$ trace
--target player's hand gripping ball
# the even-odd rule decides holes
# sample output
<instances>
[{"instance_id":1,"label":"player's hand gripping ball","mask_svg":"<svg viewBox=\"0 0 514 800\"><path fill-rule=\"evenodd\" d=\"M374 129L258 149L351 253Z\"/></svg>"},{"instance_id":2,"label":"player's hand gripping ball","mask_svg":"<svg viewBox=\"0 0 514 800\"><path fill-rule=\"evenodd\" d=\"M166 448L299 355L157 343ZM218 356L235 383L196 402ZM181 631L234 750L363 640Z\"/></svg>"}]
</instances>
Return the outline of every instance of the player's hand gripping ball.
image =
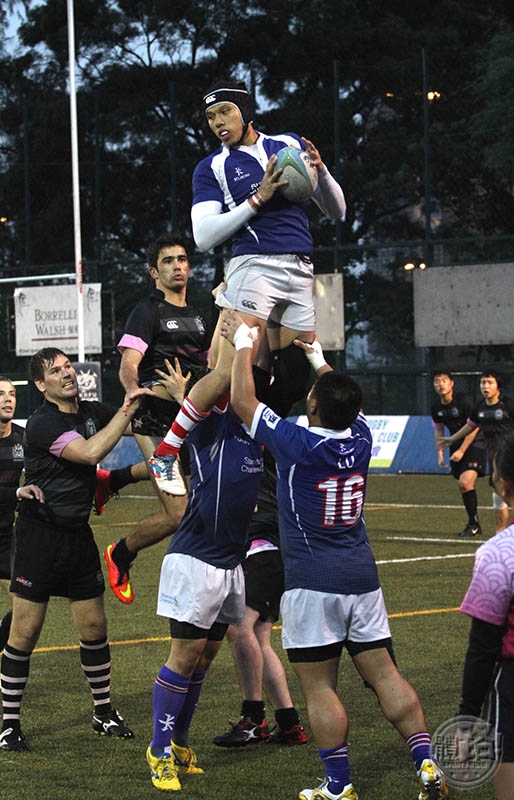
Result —
<instances>
[{"instance_id":1,"label":"player's hand gripping ball","mask_svg":"<svg viewBox=\"0 0 514 800\"><path fill-rule=\"evenodd\" d=\"M318 184L318 172L307 152L293 146L287 146L278 151L275 170L283 168L281 179L287 180L288 184L280 187L279 190L285 198L291 202L303 202L309 199L314 193Z\"/></svg>"}]
</instances>

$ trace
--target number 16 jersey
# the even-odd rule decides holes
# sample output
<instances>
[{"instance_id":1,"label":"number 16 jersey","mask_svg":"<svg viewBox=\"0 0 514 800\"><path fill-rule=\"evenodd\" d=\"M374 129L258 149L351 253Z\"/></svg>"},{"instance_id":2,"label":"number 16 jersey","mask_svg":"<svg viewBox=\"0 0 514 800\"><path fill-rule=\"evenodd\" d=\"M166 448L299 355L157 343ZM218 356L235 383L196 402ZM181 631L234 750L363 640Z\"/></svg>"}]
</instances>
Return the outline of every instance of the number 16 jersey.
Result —
<instances>
[{"instance_id":1,"label":"number 16 jersey","mask_svg":"<svg viewBox=\"0 0 514 800\"><path fill-rule=\"evenodd\" d=\"M252 436L273 453L277 468L277 490L281 545L285 569L285 589L304 588L316 591L343 594L364 594L380 588L375 559L368 539L363 513L368 468L371 453L372 437L362 413L346 431L335 431L318 428L303 428L278 416L267 406L260 404L255 413L251 431Z\"/></svg>"}]
</instances>

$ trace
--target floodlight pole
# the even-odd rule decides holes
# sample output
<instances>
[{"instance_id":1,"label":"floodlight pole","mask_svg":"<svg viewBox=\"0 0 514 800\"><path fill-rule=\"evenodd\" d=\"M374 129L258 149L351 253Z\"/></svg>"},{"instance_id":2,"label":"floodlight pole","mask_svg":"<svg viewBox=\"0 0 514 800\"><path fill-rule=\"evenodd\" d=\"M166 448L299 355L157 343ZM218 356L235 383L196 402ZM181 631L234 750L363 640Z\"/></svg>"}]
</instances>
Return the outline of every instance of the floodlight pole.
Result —
<instances>
[{"instance_id":1,"label":"floodlight pole","mask_svg":"<svg viewBox=\"0 0 514 800\"><path fill-rule=\"evenodd\" d=\"M80 202L79 162L78 152L77 115L75 73L76 66L75 57L75 44L74 11L73 0L67 0L68 32L69 67L70 118L71 136L72 170L73 204L75 266L77 301L77 326L78 346L77 350L79 362L85 360L84 329L83 286L82 271L81 231Z\"/></svg>"}]
</instances>

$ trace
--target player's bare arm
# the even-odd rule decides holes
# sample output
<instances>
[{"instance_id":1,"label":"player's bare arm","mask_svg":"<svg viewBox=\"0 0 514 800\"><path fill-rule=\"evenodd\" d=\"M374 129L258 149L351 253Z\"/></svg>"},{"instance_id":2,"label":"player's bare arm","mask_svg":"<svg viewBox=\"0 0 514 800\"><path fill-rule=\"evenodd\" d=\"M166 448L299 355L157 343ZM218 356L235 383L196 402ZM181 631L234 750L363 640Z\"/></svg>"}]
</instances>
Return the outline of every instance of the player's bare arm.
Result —
<instances>
[{"instance_id":1,"label":"player's bare arm","mask_svg":"<svg viewBox=\"0 0 514 800\"><path fill-rule=\"evenodd\" d=\"M88 439L79 436L70 441L62 450L61 457L72 462L91 465L97 465L113 448L127 429L127 423L134 415L139 405L137 398L130 400L125 396L124 404L116 413L105 427L100 430Z\"/></svg>"},{"instance_id":2,"label":"player's bare arm","mask_svg":"<svg viewBox=\"0 0 514 800\"><path fill-rule=\"evenodd\" d=\"M475 426L472 426L467 423L458 430L458 431L451 436L447 437L442 437L437 441L436 446L439 450L449 447L456 442L468 435L475 430Z\"/></svg>"}]
</instances>

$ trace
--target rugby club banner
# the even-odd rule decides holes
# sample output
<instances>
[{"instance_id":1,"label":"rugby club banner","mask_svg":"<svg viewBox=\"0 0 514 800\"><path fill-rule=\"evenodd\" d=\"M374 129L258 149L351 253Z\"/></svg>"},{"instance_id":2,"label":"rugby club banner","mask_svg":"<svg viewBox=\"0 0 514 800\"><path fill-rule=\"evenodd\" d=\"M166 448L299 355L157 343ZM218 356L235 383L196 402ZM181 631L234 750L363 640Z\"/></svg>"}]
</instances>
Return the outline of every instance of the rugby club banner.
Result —
<instances>
[{"instance_id":1,"label":"rugby club banner","mask_svg":"<svg viewBox=\"0 0 514 800\"><path fill-rule=\"evenodd\" d=\"M74 284L54 286L19 287L14 290L16 349L16 356L31 356L43 347L56 347L69 354L78 354L77 297L77 291ZM102 353L101 287L100 283L84 284L83 291L84 317L84 350L86 354Z\"/></svg>"},{"instance_id":2,"label":"rugby club banner","mask_svg":"<svg viewBox=\"0 0 514 800\"><path fill-rule=\"evenodd\" d=\"M373 440L372 453L370 464L370 468L386 468L391 466L404 432L409 416L367 416L366 418L371 431Z\"/></svg>"}]
</instances>

